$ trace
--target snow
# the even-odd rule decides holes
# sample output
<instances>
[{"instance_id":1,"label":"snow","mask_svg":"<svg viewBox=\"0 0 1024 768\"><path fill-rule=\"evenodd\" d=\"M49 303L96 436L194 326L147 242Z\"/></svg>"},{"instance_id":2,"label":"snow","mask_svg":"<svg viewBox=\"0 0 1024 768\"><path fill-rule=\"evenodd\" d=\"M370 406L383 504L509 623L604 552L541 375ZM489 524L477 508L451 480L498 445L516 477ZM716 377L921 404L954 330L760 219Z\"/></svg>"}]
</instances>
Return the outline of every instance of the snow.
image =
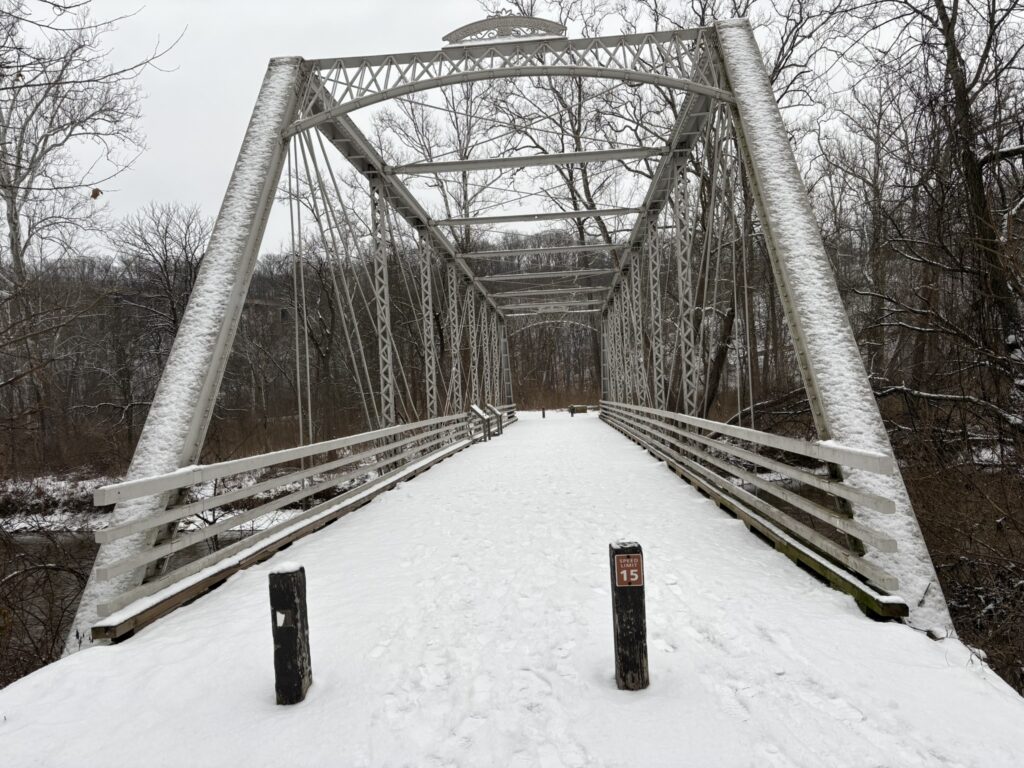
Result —
<instances>
[{"instance_id":1,"label":"snow","mask_svg":"<svg viewBox=\"0 0 1024 768\"><path fill-rule=\"evenodd\" d=\"M301 72L299 59L276 59L270 63L199 273L126 477L132 479L170 472L195 459L205 433L206 420L192 416L212 407L236 324L229 309L244 298L256 256L250 249L249 236L259 225L260 202L269 176L275 173L274 160L281 147L280 134L287 121ZM139 583L133 573L104 581L95 578L95 569L123 560L147 547L147 534L135 534L101 546L66 645L69 653L89 642L88 628L98 617L98 606ZM117 505L109 523L116 525L144 518L163 508L161 497L145 497Z\"/></svg>"},{"instance_id":2,"label":"snow","mask_svg":"<svg viewBox=\"0 0 1024 768\"><path fill-rule=\"evenodd\" d=\"M303 569L302 565L298 563L290 561L282 561L271 567L269 573L279 574L294 573Z\"/></svg>"},{"instance_id":3,"label":"snow","mask_svg":"<svg viewBox=\"0 0 1024 768\"><path fill-rule=\"evenodd\" d=\"M850 598L823 585L779 554L594 415L526 414L501 437L469 448L288 549L286 558L305 566L314 682L304 703L283 708L274 704L273 652L266 583L279 558L239 573L218 589L115 646L84 649L0 691L0 756L4 765L304 766L855 766L1017 766L1024 751L1024 702L958 639L935 641L905 625L873 622L862 616ZM614 684L607 543L633 539L644 545L651 688L641 692L619 692Z\"/></svg>"},{"instance_id":4,"label":"snow","mask_svg":"<svg viewBox=\"0 0 1024 768\"><path fill-rule=\"evenodd\" d=\"M821 437L836 440L843 445L892 456L892 449L843 306L810 203L749 22L739 19L715 23L716 31L755 172L759 179L769 235L774 244L781 281L792 302L791 320L806 346L809 377L814 381L829 433ZM868 552L868 558L899 579L901 593L911 607L911 621L923 630L937 625L952 630L952 624L939 583L903 481L898 474L888 476L852 469L843 472L849 485L896 501L896 514L885 514L854 505L854 516L860 523L901 543L897 553Z\"/></svg>"}]
</instances>

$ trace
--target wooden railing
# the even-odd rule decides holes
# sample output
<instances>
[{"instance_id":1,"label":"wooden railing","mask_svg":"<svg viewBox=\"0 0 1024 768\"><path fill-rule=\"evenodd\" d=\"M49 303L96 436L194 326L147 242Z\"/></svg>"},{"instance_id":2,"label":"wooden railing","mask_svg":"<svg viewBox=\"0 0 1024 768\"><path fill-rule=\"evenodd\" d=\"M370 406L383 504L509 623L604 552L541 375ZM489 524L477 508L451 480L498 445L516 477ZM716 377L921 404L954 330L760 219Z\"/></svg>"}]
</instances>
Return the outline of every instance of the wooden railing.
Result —
<instances>
[{"instance_id":1,"label":"wooden railing","mask_svg":"<svg viewBox=\"0 0 1024 768\"><path fill-rule=\"evenodd\" d=\"M136 587L125 590L98 607L104 617L92 629L95 638L119 639L211 588L236 571L260 561L294 541L326 525L397 484L416 475L481 438L483 430L466 414L456 414L240 459L183 468L170 473L125 481L96 489L93 502L99 506L163 495L171 501L160 514L109 526L95 533L97 542L107 544L131 535L148 534L167 525L195 524L194 528L145 550L97 569L95 577L103 581L159 564L163 573ZM243 538L213 549L209 540L230 533ZM182 553L204 547L213 550L176 564ZM508 423L514 420L515 406L503 406Z\"/></svg>"},{"instance_id":2,"label":"wooden railing","mask_svg":"<svg viewBox=\"0 0 1024 768\"><path fill-rule=\"evenodd\" d=\"M863 556L870 547L883 553L896 551L896 541L852 519L851 504L885 513L895 512L895 502L833 478L828 465L844 466L879 474L890 474L896 470L892 457L826 442L811 442L672 412L602 400L601 418L657 457L788 555L852 596L870 612L883 617L906 616L908 606L892 593L899 589L897 578ZM762 454L767 448L774 456Z\"/></svg>"}]
</instances>

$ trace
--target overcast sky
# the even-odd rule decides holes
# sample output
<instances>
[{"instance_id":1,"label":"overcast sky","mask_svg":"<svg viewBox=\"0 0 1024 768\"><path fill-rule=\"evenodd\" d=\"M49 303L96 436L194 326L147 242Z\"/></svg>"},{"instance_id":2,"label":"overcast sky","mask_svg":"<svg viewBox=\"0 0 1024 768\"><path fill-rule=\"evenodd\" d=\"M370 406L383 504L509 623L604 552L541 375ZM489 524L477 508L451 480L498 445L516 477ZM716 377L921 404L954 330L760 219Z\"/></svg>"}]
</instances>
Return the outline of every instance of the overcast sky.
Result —
<instances>
[{"instance_id":1,"label":"overcast sky","mask_svg":"<svg viewBox=\"0 0 1024 768\"><path fill-rule=\"evenodd\" d=\"M161 62L168 72L148 71L141 84L145 92L143 127L148 148L132 169L106 185L106 202L114 214L127 213L151 201L197 203L210 215L216 214L269 58L296 54L308 58L438 49L443 35L463 24L486 16L475 0L239 0L153 0L145 5L129 0L93 0L94 13L102 18L134 13L107 39L117 63L144 57L160 39L164 44L185 32L181 42Z\"/></svg>"}]
</instances>

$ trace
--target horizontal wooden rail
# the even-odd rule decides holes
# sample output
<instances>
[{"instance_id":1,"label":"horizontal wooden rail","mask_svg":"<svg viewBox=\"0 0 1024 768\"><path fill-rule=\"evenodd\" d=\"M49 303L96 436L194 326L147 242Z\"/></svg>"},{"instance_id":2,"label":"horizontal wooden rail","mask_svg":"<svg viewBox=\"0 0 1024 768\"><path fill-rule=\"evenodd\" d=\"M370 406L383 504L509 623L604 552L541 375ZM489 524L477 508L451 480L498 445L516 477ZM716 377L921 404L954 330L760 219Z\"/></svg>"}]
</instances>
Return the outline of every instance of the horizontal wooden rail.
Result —
<instances>
[{"instance_id":1,"label":"horizontal wooden rail","mask_svg":"<svg viewBox=\"0 0 1024 768\"><path fill-rule=\"evenodd\" d=\"M384 467L403 463L403 458L416 452L453 442L450 438L456 430L450 428L441 432L439 436L425 444L413 446L399 454L386 456L370 465L309 485L249 510L230 516L223 520L202 527L195 531L180 535L165 544L155 546L136 555L97 569L96 576L99 580L106 580L156 561L244 524L285 508L295 502L376 471ZM378 451L378 453L390 453L391 445Z\"/></svg>"},{"instance_id":2,"label":"horizontal wooden rail","mask_svg":"<svg viewBox=\"0 0 1024 768\"><path fill-rule=\"evenodd\" d=\"M892 575L860 556L855 554L811 528L791 518L780 510L695 461L673 453L660 446L653 445L627 423L617 420L614 425L658 457L674 466L686 468L711 485L715 491L713 495L717 498L724 494L763 514L774 523L790 534L839 561L843 566L867 579L881 589L898 589L898 582Z\"/></svg>"},{"instance_id":3,"label":"horizontal wooden rail","mask_svg":"<svg viewBox=\"0 0 1024 768\"><path fill-rule=\"evenodd\" d=\"M265 468L272 465L300 460L314 455L391 437L398 434L436 425L466 420L465 414L456 414L404 425L400 425L322 442L214 464L185 467L172 472L143 478L129 480L99 488L94 493L94 505L101 506L152 495L223 478L228 476Z\"/></svg>"},{"instance_id":4,"label":"horizontal wooden rail","mask_svg":"<svg viewBox=\"0 0 1024 768\"><path fill-rule=\"evenodd\" d=\"M466 438L403 468L396 470L304 512L291 519L277 524L180 567L171 573L116 596L98 607L105 616L91 628L94 639L120 640L160 617L212 589L232 574L268 558L281 549L329 524L367 503L381 493L421 473L441 461L471 445L471 441Z\"/></svg>"},{"instance_id":5,"label":"horizontal wooden rail","mask_svg":"<svg viewBox=\"0 0 1024 768\"><path fill-rule=\"evenodd\" d=\"M108 543L122 537L152 529L157 526L209 511L217 507L254 496L264 491L282 487L292 482L303 481L318 474L322 474L370 459L385 450L393 450L413 443L428 435L435 434L438 430L434 430L412 436L387 445L348 455L334 461L316 465L310 468L267 479L254 484L168 508L162 513L145 519L107 527L96 532L95 537L98 543ZM457 423L450 427L440 427L441 430L465 430L464 425Z\"/></svg>"},{"instance_id":6,"label":"horizontal wooden rail","mask_svg":"<svg viewBox=\"0 0 1024 768\"><path fill-rule=\"evenodd\" d=\"M779 436L639 406L602 400L602 419L650 452L740 518L751 528L772 541L778 549L851 595L870 612L883 617L907 616L907 607L900 597L886 593L899 589L898 580L851 546L849 537L883 552L895 551L896 542L842 513L755 473L742 465L760 467L834 498L890 513L893 508L891 500L859 490L831 477L823 477L735 445L724 437L770 447L825 462L854 466L873 465L882 473L888 472L891 462L874 461L881 456L830 444L815 457L815 446L823 445ZM793 516L794 509L828 525L838 535L833 539Z\"/></svg>"},{"instance_id":7,"label":"horizontal wooden rail","mask_svg":"<svg viewBox=\"0 0 1024 768\"><path fill-rule=\"evenodd\" d=\"M630 427L632 431L642 433L657 441L661 449L673 453L677 460L683 457L677 452L684 451L690 454L693 460L703 461L738 479L760 488L841 532L854 537L866 544L873 546L880 551L889 552L895 551L897 543L839 514L836 510L821 506L789 490L758 478L753 474L719 459L702 450L662 436L654 429L627 420L609 411L609 415L618 420L619 424ZM780 511L785 520L776 521L786 525L803 525ZM730 481L728 489L742 489Z\"/></svg>"},{"instance_id":8,"label":"horizontal wooden rail","mask_svg":"<svg viewBox=\"0 0 1024 768\"><path fill-rule=\"evenodd\" d=\"M157 578L116 595L97 607L104 618L92 629L95 637L117 639L210 588L234 571L270 556L274 551L363 504L385 490L472 444L482 433L466 414L456 414L255 456L184 469L148 478L141 478L106 486L94 495L99 503L186 491L194 486L240 475L243 486L174 505L155 516L111 526L96 533L97 540L103 544L222 508L224 518L96 570L98 579L107 580L143 568L223 534L266 519L262 527L232 543L176 567ZM278 496L239 512L228 506L278 490ZM287 471L247 484L246 473L269 471L281 464ZM337 489L330 498L302 511L293 505L318 494L330 493ZM288 519L267 519L270 515L288 509ZM514 405L502 411L501 416L514 421ZM313 460L316 464L295 469L294 463Z\"/></svg>"},{"instance_id":9,"label":"horizontal wooden rail","mask_svg":"<svg viewBox=\"0 0 1024 768\"><path fill-rule=\"evenodd\" d=\"M729 473L783 500L817 518L886 552L896 551L895 542L866 529L832 509L816 504L778 484L767 481L750 472L719 458L708 452L685 442L692 440L716 450L741 457L749 456L754 463L764 465L759 455L732 447L726 443L692 435L644 417L635 415L626 418L626 422L649 425L655 430L677 432L683 440L676 440L666 437L661 438L676 447ZM810 485L831 495L854 500L865 498L873 508L882 508L889 512L894 506L891 500L865 493L837 481L826 481L812 474L791 468L778 462L770 462L791 471L779 471L783 475ZM628 412L609 406L608 412L625 416Z\"/></svg>"},{"instance_id":10,"label":"horizontal wooden rail","mask_svg":"<svg viewBox=\"0 0 1024 768\"><path fill-rule=\"evenodd\" d=\"M788 437L663 410L629 404L601 401L602 406L615 405L637 413L650 415L692 426L705 431L736 438L741 440L822 461L881 474L892 474L897 470L893 457L884 454L840 445L830 441L812 442Z\"/></svg>"}]
</instances>

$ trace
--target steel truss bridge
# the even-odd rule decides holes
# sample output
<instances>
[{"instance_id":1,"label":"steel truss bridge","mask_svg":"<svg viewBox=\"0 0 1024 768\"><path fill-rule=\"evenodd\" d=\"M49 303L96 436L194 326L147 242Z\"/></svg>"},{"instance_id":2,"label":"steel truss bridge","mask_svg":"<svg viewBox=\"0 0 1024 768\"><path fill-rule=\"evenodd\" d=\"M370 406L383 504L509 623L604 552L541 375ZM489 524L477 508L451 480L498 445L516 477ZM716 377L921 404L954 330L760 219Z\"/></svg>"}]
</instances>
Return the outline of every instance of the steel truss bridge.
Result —
<instances>
[{"instance_id":1,"label":"steel truss bridge","mask_svg":"<svg viewBox=\"0 0 1024 768\"><path fill-rule=\"evenodd\" d=\"M498 17L457 29L439 51L327 59L280 58L270 61L193 293L125 480L97 491L97 504L116 504L110 525L96 534L101 545L68 646L121 638L400 482L515 422L509 339L521 328L542 323L574 323L599 333L602 419L654 455L793 559L851 595L871 615L949 624L947 609L862 364L810 204L750 26L744 19L716 23L713 27L569 40L560 24L523 17ZM285 450L212 464L198 463L272 206L279 195L287 200L293 251L300 255L309 237L347 266L330 273L369 432L315 441L307 375L296 357L300 444ZM471 146L458 157L393 157L358 127L356 113L388 102L414 104L421 94L479 83L594 83L650 96L664 107L637 143L578 141L567 152L482 152ZM595 169L646 184L634 200L563 200L543 210L484 212L470 205L438 215L413 193L416 182L492 172L514 175L535 169ZM755 246L764 250L818 438L814 440L758 429L757 393L751 378L752 285L747 271ZM572 243L475 236L511 224L540 230L551 222L568 222L578 234ZM416 318L416 355L397 343L392 320L398 290ZM357 171L368 202L359 217L339 177ZM218 549L195 551L213 537L254 522L253 534ZM243 504L205 527L184 527L194 516ZM725 386L731 413L713 403Z\"/></svg>"}]
</instances>

